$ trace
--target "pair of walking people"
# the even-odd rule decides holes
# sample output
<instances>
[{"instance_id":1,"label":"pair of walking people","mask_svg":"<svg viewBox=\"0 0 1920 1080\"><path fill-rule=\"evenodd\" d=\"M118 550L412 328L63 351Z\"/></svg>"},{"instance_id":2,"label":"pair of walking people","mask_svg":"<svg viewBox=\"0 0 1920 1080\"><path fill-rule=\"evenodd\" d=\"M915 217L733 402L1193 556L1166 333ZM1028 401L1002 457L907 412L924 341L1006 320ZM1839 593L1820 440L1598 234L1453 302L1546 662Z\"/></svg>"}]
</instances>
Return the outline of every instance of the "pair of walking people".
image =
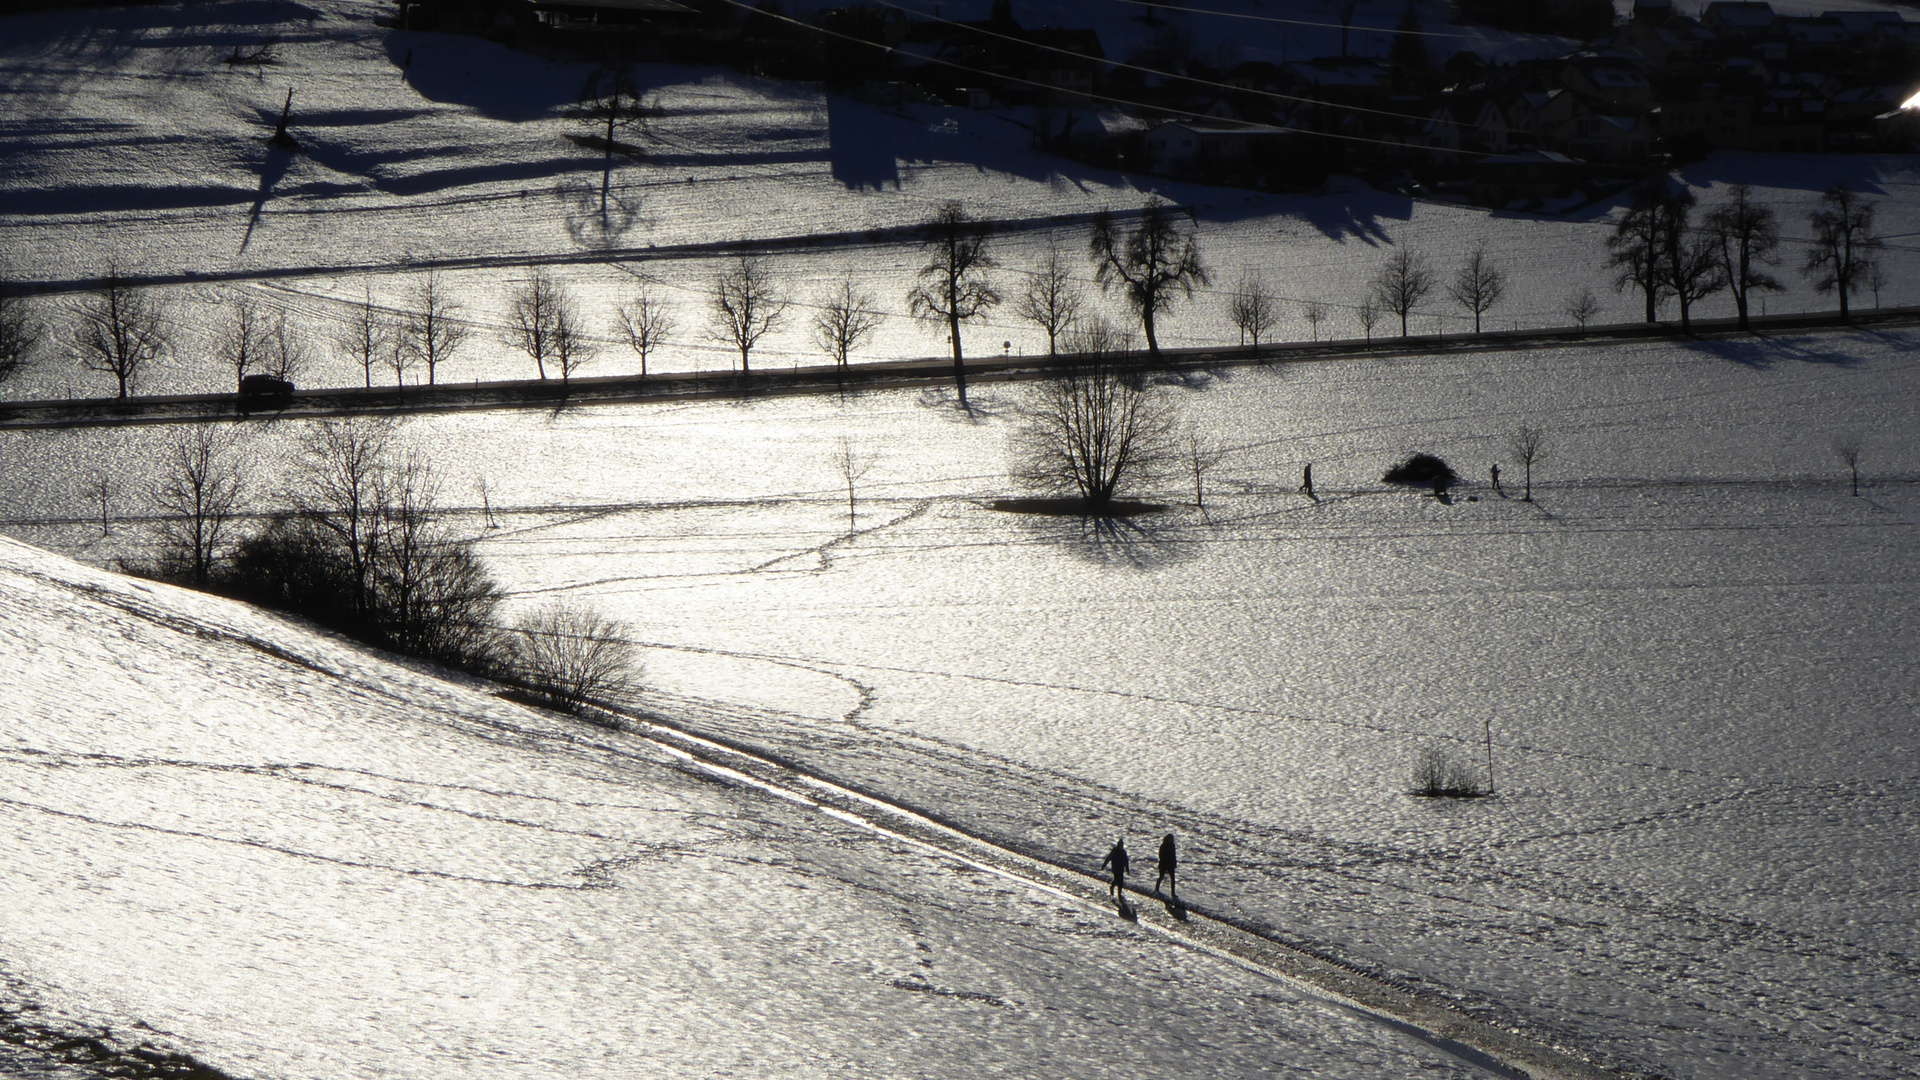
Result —
<instances>
[{"instance_id":1,"label":"pair of walking people","mask_svg":"<svg viewBox=\"0 0 1920 1080\"><path fill-rule=\"evenodd\" d=\"M1167 834L1161 842L1158 853L1158 872L1153 890L1158 892L1161 881L1167 882L1169 896L1177 896L1177 854L1174 834ZM1102 868L1110 868L1112 875L1110 895L1118 897L1122 895L1125 886L1124 879L1130 867L1130 861L1123 837L1115 843L1100 864Z\"/></svg>"}]
</instances>

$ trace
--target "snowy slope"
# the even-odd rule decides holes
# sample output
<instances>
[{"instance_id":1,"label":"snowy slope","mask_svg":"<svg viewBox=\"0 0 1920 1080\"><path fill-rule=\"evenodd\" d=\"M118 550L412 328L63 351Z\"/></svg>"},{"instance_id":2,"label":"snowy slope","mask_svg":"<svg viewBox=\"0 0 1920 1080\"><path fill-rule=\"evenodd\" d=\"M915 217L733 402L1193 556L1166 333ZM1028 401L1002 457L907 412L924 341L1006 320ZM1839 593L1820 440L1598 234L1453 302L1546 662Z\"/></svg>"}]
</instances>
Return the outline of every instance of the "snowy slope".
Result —
<instances>
[{"instance_id":1,"label":"snowy slope","mask_svg":"<svg viewBox=\"0 0 1920 1080\"><path fill-rule=\"evenodd\" d=\"M1101 909L723 780L652 744L543 717L230 603L101 574L7 540L0 547L0 912L6 1009L40 1005L39 1024L115 1032L114 1041L184 1051L237 1077L682 1076L1475 1076L1483 1072L1395 1030L1241 967L1127 928Z\"/></svg>"}]
</instances>

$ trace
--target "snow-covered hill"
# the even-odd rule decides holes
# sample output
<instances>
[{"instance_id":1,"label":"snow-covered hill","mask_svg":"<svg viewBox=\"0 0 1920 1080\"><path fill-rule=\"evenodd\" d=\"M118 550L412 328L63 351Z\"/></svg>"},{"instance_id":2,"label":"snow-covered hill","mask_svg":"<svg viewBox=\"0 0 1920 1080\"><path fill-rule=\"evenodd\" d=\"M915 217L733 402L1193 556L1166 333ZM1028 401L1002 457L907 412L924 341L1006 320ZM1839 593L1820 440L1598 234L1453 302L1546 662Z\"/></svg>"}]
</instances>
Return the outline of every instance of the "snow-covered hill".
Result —
<instances>
[{"instance_id":1,"label":"snow-covered hill","mask_svg":"<svg viewBox=\"0 0 1920 1080\"><path fill-rule=\"evenodd\" d=\"M560 721L229 602L93 571L13 541L0 543L0 1009L40 1033L105 1033L108 1045L181 1051L231 1075L250 1077L575 1077L1480 1076L1483 1070L1392 1025L1118 920L1096 905L876 831L797 798L777 798L653 743ZM10 1049L0 1071L47 1066L45 1057Z\"/></svg>"}]
</instances>

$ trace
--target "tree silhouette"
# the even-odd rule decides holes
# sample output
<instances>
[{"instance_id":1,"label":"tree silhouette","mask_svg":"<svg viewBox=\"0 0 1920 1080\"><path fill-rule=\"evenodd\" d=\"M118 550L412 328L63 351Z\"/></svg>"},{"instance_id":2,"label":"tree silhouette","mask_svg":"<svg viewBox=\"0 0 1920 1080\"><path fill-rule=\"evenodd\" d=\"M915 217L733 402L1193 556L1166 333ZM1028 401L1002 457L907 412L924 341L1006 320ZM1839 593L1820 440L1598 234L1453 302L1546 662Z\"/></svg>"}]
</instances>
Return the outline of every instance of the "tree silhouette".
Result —
<instances>
[{"instance_id":1,"label":"tree silhouette","mask_svg":"<svg viewBox=\"0 0 1920 1080\"><path fill-rule=\"evenodd\" d=\"M1157 360L1160 355L1156 332L1156 315L1171 308L1177 294L1191 297L1195 284L1206 285L1212 280L1200 259L1196 237L1180 232L1166 203L1156 197L1149 200L1134 228L1123 239L1117 235L1110 213L1103 211L1096 216L1089 248L1096 278L1104 290L1117 286L1141 320L1150 356Z\"/></svg>"},{"instance_id":2,"label":"tree silhouette","mask_svg":"<svg viewBox=\"0 0 1920 1080\"><path fill-rule=\"evenodd\" d=\"M1838 292L1841 320L1850 320L1849 297L1864 284L1868 269L1876 262L1875 253L1883 247L1882 241L1873 234L1874 202L1860 199L1842 183L1822 195L1823 208L1809 214L1809 221L1814 233L1814 241L1807 256L1803 271L1820 293Z\"/></svg>"},{"instance_id":3,"label":"tree silhouette","mask_svg":"<svg viewBox=\"0 0 1920 1080\"><path fill-rule=\"evenodd\" d=\"M922 249L930 257L917 273L921 282L908 293L908 307L914 316L932 323L944 323L950 336L957 393L962 409L968 406L960 324L983 316L1002 300L987 274L999 264L988 252L989 225L971 219L958 201L946 203L932 220L921 227Z\"/></svg>"}]
</instances>

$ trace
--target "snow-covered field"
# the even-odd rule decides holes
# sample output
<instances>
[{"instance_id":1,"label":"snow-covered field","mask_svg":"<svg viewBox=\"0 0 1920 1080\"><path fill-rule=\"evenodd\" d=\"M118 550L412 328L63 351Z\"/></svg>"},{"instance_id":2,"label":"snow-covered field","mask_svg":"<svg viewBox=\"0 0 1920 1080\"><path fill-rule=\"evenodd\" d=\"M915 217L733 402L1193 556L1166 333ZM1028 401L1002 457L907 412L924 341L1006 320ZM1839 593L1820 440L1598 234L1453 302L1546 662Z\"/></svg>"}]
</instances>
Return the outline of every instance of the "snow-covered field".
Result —
<instances>
[{"instance_id":1,"label":"snow-covered field","mask_svg":"<svg viewBox=\"0 0 1920 1080\"><path fill-rule=\"evenodd\" d=\"M1142 856L1169 829L1187 844L1189 900L1449 1000L1473 1014L1649 1071L1687 1078L1920 1077L1916 518L1920 464L1914 330L1221 369L1168 393L1228 456L1193 507L1107 530L995 513L1019 390L987 387L971 420L935 392L416 418L406 425L519 603L577 595L641 627L656 711L932 811L1023 851L1089 867L1120 831ZM75 1019L156 1028L247 1075L572 1072L899 1074L1399 1075L1464 1068L1216 961L1112 932L1103 915L798 809L692 780L655 748L571 729L210 600L108 580L7 547L7 663L0 671L8 772L5 973ZM606 312L636 273L681 297L684 334L666 367L725 364L696 334L712 245L911 225L948 197L1012 223L1138 203L1135 182L1028 154L1021 132L995 113L896 114L730 74L652 69L665 111L658 151L615 176L636 216L619 236L582 231L571 193L598 178L555 114L585 74L473 41L377 29L370 5L316 4L313 26L270 3L226 4L9 19L0 49L0 233L19 278L67 282L117 256L149 273L226 280L168 287L189 329L204 328L220 289L244 287L322 329L363 286L397 302L416 258L457 260L449 275L479 317L530 260L548 261ZM1433 205L1370 192L1285 197L1153 184L1196 210L1217 282L1165 332L1170 345L1225 340L1218 294L1252 265L1295 299L1349 299L1389 245L1414 244L1443 265L1479 238L1515 271L1508 319L1543 324L1582 285L1632 316L1600 266L1607 206L1554 220ZM0 435L0 529L99 565L146 542L130 520L100 538L87 485L117 479L115 514L135 515L168 429ZM1903 303L1920 178L1911 159L1719 158L1686 174L1703 191L1750 178L1794 225L1835 179L1874 184ZM1435 451L1476 482L1522 422L1550 432L1531 504L1470 485L1446 505L1377 483L1405 452ZM855 270L896 300L916 265L910 248L853 240L775 251L794 282ZM1437 745L1474 760L1490 733L1500 798L1442 806L1403 795L1412 754ZM308 153L262 184L260 137L290 83ZM829 454L843 435L874 456L851 537ZM249 428L263 507L300 424ZM271 31L287 61L259 82L216 61ZM453 379L525 374L500 344L482 341ZM1860 435L1867 486L1852 499L1829 442ZM921 355L939 343L896 317L874 355ZM189 352L159 382L214 387L230 377ZM295 669L231 642L234 627L323 668ZM767 348L765 363L813 361L799 325ZM1005 235L1008 270L1031 264L1045 233ZM47 364L22 390L101 389ZM1038 347L1004 318L967 340ZM918 982L921 934L953 962ZM1293 491L1312 460L1321 500ZM481 482L501 527L483 528Z\"/></svg>"},{"instance_id":2,"label":"snow-covered field","mask_svg":"<svg viewBox=\"0 0 1920 1080\"><path fill-rule=\"evenodd\" d=\"M1003 448L1017 389L996 388L974 422L918 394L417 418L405 437L430 452L493 568L525 603L565 594L590 599L643 628L656 710L928 809L1031 853L1089 866L1116 832L1143 843L1171 828L1186 840L1189 900L1453 1000L1469 1012L1645 1068L1693 1078L1920 1075L1914 892L1916 578L1914 333L1903 331L1674 346L1655 344L1219 371L1196 389L1168 389L1231 455L1209 482L1208 515L1185 508L1109 531L988 512L976 500L1007 492ZM165 430L11 437L17 534L98 561L143 543L125 524L104 541L88 523L84 480L118 466L130 492ZM1407 450L1433 450L1473 475L1521 421L1552 433L1531 504L1472 485L1446 505L1375 482ZM1490 724L1500 798L1446 807L1404 796L1411 755L1435 744L1475 761ZM875 454L851 538L828 455L843 434ZM1827 442L1847 430L1864 436L1867 486L1853 499ZM263 490L298 425L279 424L253 437ZM1318 504L1292 491L1305 459L1316 463ZM483 529L476 492L483 477L501 527Z\"/></svg>"},{"instance_id":3,"label":"snow-covered field","mask_svg":"<svg viewBox=\"0 0 1920 1080\"><path fill-rule=\"evenodd\" d=\"M580 294L607 347L588 373L631 373L638 363L609 327L615 308L644 280L675 307L680 330L656 363L663 369L725 369L737 359L705 335L707 284L738 242L768 254L797 302L785 326L761 344L759 367L820 362L807 307L822 287L851 271L891 317L861 359L940 354L945 339L904 314L919 251L882 230L917 225L950 199L998 223L1002 290L1012 294L1052 239L1077 260L1085 248L1084 225L1054 225L1056 217L1137 208L1151 191L1189 207L1214 281L1162 324L1165 344L1197 347L1239 340L1223 309L1241 274L1257 271L1288 305L1281 337L1307 338L1303 302L1328 305L1323 334L1360 335L1352 313L1375 266L1400 245L1421 253L1444 276L1479 242L1511 276L1510 296L1489 315L1495 327L1561 325L1566 297L1590 287L1607 307L1600 320L1638 318L1635 298L1613 293L1603 254L1614 203L1549 218L1423 202L1337 179L1325 195L1271 195L1118 175L1035 153L1023 113L922 107L889 110L804 87L713 71L654 65L639 72L661 110L643 155L612 173L613 212L598 214L601 156L568 140L580 130L564 116L591 68L546 61L477 39L381 29L385 4L230 2L10 17L0 49L0 242L17 281L60 288L101 275L108 264L164 282L179 325L177 354L146 381L151 390L226 389L232 377L211 358L217 302L241 290L290 315L317 346L307 385L359 383L362 374L324 347L353 301L401 306L425 263L448 265L445 282L479 332L441 376L452 381L533 376L533 366L500 341L507 290L539 262ZM1704 206L1745 180L1781 212L1787 292L1764 299L1772 311L1830 307L1794 274L1818 193L1843 179L1880 203L1880 232L1890 240L1888 305L1916 299L1912 236L1920 224L1920 174L1911 158L1722 155L1684 171ZM1045 339L1007 307L965 332L970 352L1040 351ZM5 391L9 396L87 396L108 384L52 361ZM1128 5L1105 1L1086 8L1116 57L1148 44ZM1263 26L1173 12L1168 19L1204 47L1212 35L1251 48ZM1438 292L1412 322L1415 332L1464 331L1472 322ZM264 145L290 88L301 155L277 154ZM277 36L280 64L251 70L220 63L236 45L249 48ZM1021 19L1077 21L1077 11L1015 7ZM1373 21L1390 25L1400 6L1386 4ZM1696 313L1729 314L1721 297Z\"/></svg>"},{"instance_id":4,"label":"snow-covered field","mask_svg":"<svg viewBox=\"0 0 1920 1080\"><path fill-rule=\"evenodd\" d=\"M1489 1076L1382 1020L1114 919L1108 911L726 780L650 743L545 718L229 603L112 577L0 539L0 701L6 702L0 746L0 955L9 1013L37 1004L36 1026L113 1033L110 1044L181 1050L236 1076L286 1077L753 1076ZM16 1049L0 1065L37 1063Z\"/></svg>"}]
</instances>

